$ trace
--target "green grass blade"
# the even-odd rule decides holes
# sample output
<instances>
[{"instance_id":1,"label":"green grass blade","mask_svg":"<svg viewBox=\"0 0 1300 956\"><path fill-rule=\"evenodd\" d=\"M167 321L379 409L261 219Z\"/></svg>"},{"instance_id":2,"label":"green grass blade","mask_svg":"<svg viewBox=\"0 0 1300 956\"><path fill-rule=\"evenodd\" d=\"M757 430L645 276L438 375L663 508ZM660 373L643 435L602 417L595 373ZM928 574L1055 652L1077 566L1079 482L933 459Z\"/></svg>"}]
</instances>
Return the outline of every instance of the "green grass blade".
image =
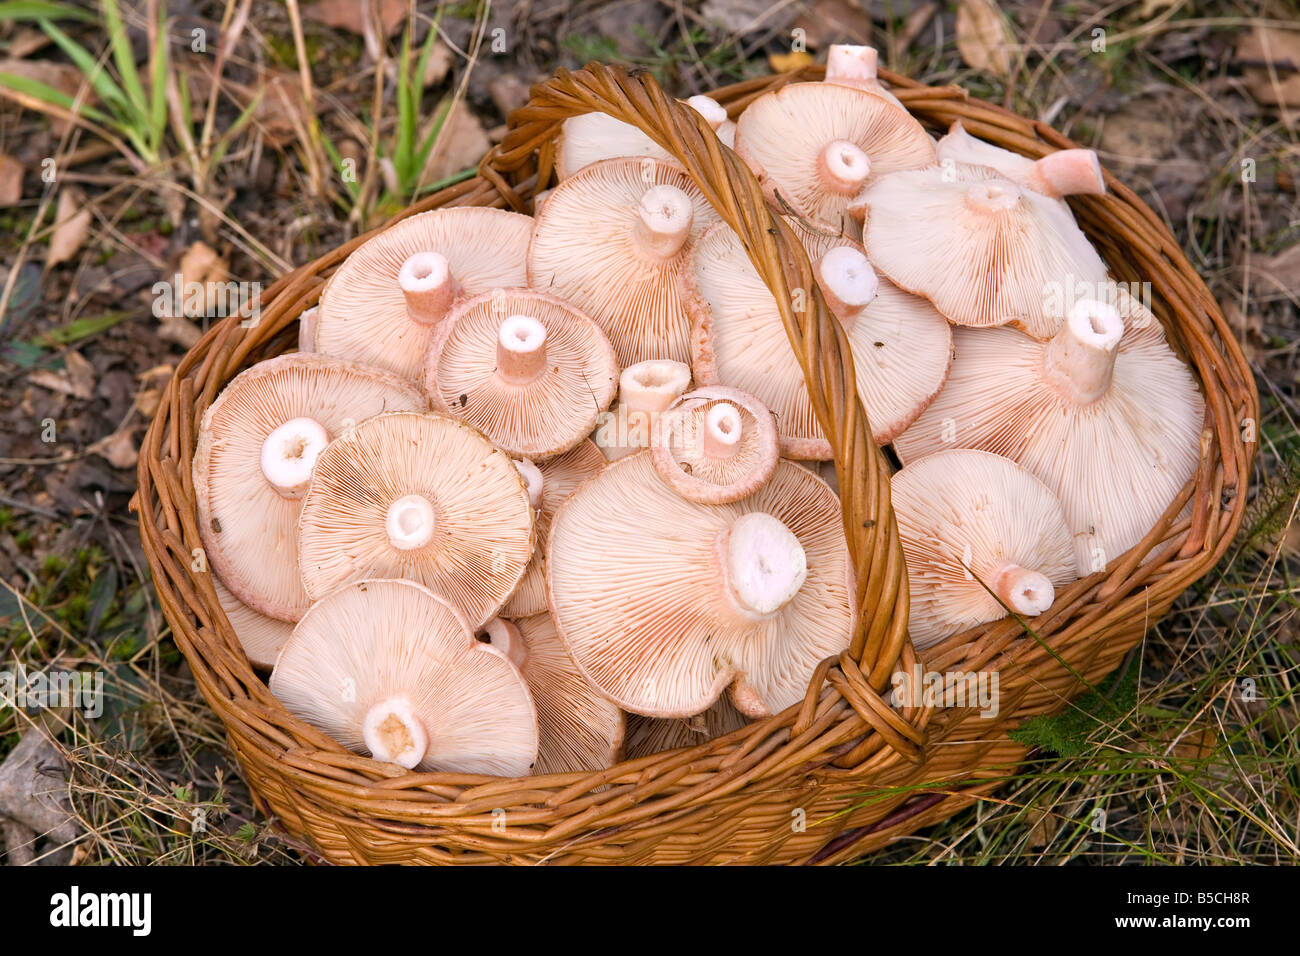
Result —
<instances>
[{"instance_id":1,"label":"green grass blade","mask_svg":"<svg viewBox=\"0 0 1300 956\"><path fill-rule=\"evenodd\" d=\"M237 136L251 120L262 99L263 92L259 91L244 110L228 128L218 141L212 151L209 163L211 168L215 168L220 162ZM332 146L327 137L323 137L323 141L328 151Z\"/></svg>"},{"instance_id":2,"label":"green grass blade","mask_svg":"<svg viewBox=\"0 0 1300 956\"><path fill-rule=\"evenodd\" d=\"M94 15L88 11L64 4L37 0L9 0L9 2L0 2L0 22L10 21L49 20L74 20L84 22L94 21Z\"/></svg>"},{"instance_id":3,"label":"green grass blade","mask_svg":"<svg viewBox=\"0 0 1300 956\"><path fill-rule=\"evenodd\" d=\"M39 81L9 73L0 72L0 85L48 104L105 125L116 125L112 117L84 104L77 106L74 99L61 91Z\"/></svg>"},{"instance_id":4,"label":"green grass blade","mask_svg":"<svg viewBox=\"0 0 1300 956\"><path fill-rule=\"evenodd\" d=\"M111 109L115 111L125 119L130 116L130 105L122 91L116 85L101 63L90 53L52 23L48 21L42 21L40 25L43 31L62 49L85 76L100 99Z\"/></svg>"},{"instance_id":5,"label":"green grass blade","mask_svg":"<svg viewBox=\"0 0 1300 956\"><path fill-rule=\"evenodd\" d=\"M134 59L130 41L116 0L101 0L106 28L108 32L114 60L118 70L122 84L130 101L134 104L138 119L143 120L149 115L145 95Z\"/></svg>"},{"instance_id":6,"label":"green grass blade","mask_svg":"<svg viewBox=\"0 0 1300 956\"><path fill-rule=\"evenodd\" d=\"M153 55L153 68L150 93L149 139L155 160L159 155L163 144L167 121L166 82L169 58L167 44L166 23L165 18L158 26L157 38Z\"/></svg>"}]
</instances>

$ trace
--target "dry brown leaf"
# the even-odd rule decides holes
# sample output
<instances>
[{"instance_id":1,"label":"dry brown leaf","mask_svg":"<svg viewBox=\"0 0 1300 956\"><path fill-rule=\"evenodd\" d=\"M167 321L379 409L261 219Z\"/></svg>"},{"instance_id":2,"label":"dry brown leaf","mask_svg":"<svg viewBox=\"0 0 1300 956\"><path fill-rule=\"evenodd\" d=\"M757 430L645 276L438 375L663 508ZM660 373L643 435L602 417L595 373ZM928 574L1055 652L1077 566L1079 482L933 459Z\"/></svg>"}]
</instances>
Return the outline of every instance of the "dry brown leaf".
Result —
<instances>
[{"instance_id":1,"label":"dry brown leaf","mask_svg":"<svg viewBox=\"0 0 1300 956\"><path fill-rule=\"evenodd\" d=\"M65 368L62 372L49 369L37 369L28 374L28 381L32 384L80 399L88 400L93 397L96 375L95 371L91 363L75 351L70 351L64 356Z\"/></svg>"},{"instance_id":2,"label":"dry brown leaf","mask_svg":"<svg viewBox=\"0 0 1300 956\"><path fill-rule=\"evenodd\" d=\"M343 29L360 36L365 32L363 17L364 5L358 0L321 0L303 8L302 13L305 19L339 29ZM406 21L408 6L406 0L378 0L381 23L387 36L395 35Z\"/></svg>"},{"instance_id":3,"label":"dry brown leaf","mask_svg":"<svg viewBox=\"0 0 1300 956\"><path fill-rule=\"evenodd\" d=\"M226 300L224 285L229 279L229 269L226 260L217 252L202 241L196 241L181 257L178 269L181 284L180 293L184 314L191 317L210 314L213 308ZM202 290L200 309L200 290Z\"/></svg>"},{"instance_id":4,"label":"dry brown leaf","mask_svg":"<svg viewBox=\"0 0 1300 956\"><path fill-rule=\"evenodd\" d=\"M1300 33L1257 26L1253 30L1243 35L1236 47L1235 58L1244 68L1244 74L1248 89L1258 102L1265 105L1300 110ZM1292 118L1292 122L1300 121L1299 115Z\"/></svg>"},{"instance_id":5,"label":"dry brown leaf","mask_svg":"<svg viewBox=\"0 0 1300 956\"><path fill-rule=\"evenodd\" d=\"M1300 244L1295 244L1272 256L1253 261L1251 271L1257 277L1263 277L1269 292L1279 290L1294 298L1300 299Z\"/></svg>"},{"instance_id":6,"label":"dry brown leaf","mask_svg":"<svg viewBox=\"0 0 1300 956\"><path fill-rule=\"evenodd\" d=\"M110 463L114 468L125 469L134 467L138 460L139 453L134 438L134 426L126 425L92 446L92 451Z\"/></svg>"},{"instance_id":7,"label":"dry brown leaf","mask_svg":"<svg viewBox=\"0 0 1300 956\"><path fill-rule=\"evenodd\" d=\"M169 318L164 320L158 329L158 335L162 340L176 344L187 350L195 345L202 336L202 331L192 322L184 318Z\"/></svg>"},{"instance_id":8,"label":"dry brown leaf","mask_svg":"<svg viewBox=\"0 0 1300 956\"><path fill-rule=\"evenodd\" d=\"M803 29L806 44L810 49L819 50L832 44L869 44L871 40L871 18L857 0L818 0L811 7L799 16L794 23L792 29Z\"/></svg>"},{"instance_id":9,"label":"dry brown leaf","mask_svg":"<svg viewBox=\"0 0 1300 956\"><path fill-rule=\"evenodd\" d=\"M75 187L67 186L60 189L54 226L46 259L47 268L69 261L76 255L89 236L92 215L83 192Z\"/></svg>"},{"instance_id":10,"label":"dry brown leaf","mask_svg":"<svg viewBox=\"0 0 1300 956\"><path fill-rule=\"evenodd\" d=\"M435 42L434 48L427 63L422 81L423 87L428 88L441 82L447 75L454 61L454 54L446 44L440 39Z\"/></svg>"},{"instance_id":11,"label":"dry brown leaf","mask_svg":"<svg viewBox=\"0 0 1300 956\"><path fill-rule=\"evenodd\" d=\"M956 43L959 53L966 64L974 69L985 71L1001 79L1009 78L1012 68L1011 50L1014 44L1014 38L1002 13L991 0L960 0L956 21Z\"/></svg>"},{"instance_id":12,"label":"dry brown leaf","mask_svg":"<svg viewBox=\"0 0 1300 956\"><path fill-rule=\"evenodd\" d=\"M479 119L463 102L459 101L452 108L445 121L425 169L423 179L425 183L432 183L476 165L492 145Z\"/></svg>"},{"instance_id":13,"label":"dry brown leaf","mask_svg":"<svg viewBox=\"0 0 1300 956\"><path fill-rule=\"evenodd\" d=\"M0 154L0 207L7 207L15 205L21 200L24 169L18 161L8 155Z\"/></svg>"},{"instance_id":14,"label":"dry brown leaf","mask_svg":"<svg viewBox=\"0 0 1300 956\"><path fill-rule=\"evenodd\" d=\"M811 54L801 51L782 54L770 54L768 58L769 65L773 72L780 73L790 72L800 69L813 63L814 59Z\"/></svg>"}]
</instances>

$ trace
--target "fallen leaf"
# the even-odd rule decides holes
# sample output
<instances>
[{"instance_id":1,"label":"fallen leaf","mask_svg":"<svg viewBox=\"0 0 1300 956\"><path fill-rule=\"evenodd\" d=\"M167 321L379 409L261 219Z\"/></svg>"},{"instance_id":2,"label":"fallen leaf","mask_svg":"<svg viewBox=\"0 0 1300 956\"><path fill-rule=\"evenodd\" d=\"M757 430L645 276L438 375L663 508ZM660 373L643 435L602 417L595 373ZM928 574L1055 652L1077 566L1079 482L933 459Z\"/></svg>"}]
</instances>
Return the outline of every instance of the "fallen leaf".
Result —
<instances>
[{"instance_id":1,"label":"fallen leaf","mask_svg":"<svg viewBox=\"0 0 1300 956\"><path fill-rule=\"evenodd\" d=\"M184 318L168 318L162 322L158 329L158 336L165 341L176 344L187 350L193 347L203 335L202 331L192 322Z\"/></svg>"},{"instance_id":2,"label":"fallen leaf","mask_svg":"<svg viewBox=\"0 0 1300 956\"><path fill-rule=\"evenodd\" d=\"M814 59L811 54L801 51L797 51L786 54L770 54L768 58L769 65L773 72L780 73L790 72L800 69L813 63Z\"/></svg>"},{"instance_id":3,"label":"fallen leaf","mask_svg":"<svg viewBox=\"0 0 1300 956\"><path fill-rule=\"evenodd\" d=\"M37 369L28 374L28 381L32 384L86 401L93 397L95 380L95 372L93 366L76 351L69 351L65 357L65 369L61 371L49 369Z\"/></svg>"},{"instance_id":4,"label":"fallen leaf","mask_svg":"<svg viewBox=\"0 0 1300 956\"><path fill-rule=\"evenodd\" d=\"M84 192L72 186L66 186L60 189L56 212L55 223L46 260L47 268L69 261L74 257L88 238L92 219L91 209L86 204Z\"/></svg>"},{"instance_id":5,"label":"fallen leaf","mask_svg":"<svg viewBox=\"0 0 1300 956\"><path fill-rule=\"evenodd\" d=\"M138 450L133 436L135 429L133 425L126 425L92 446L91 451L108 461L114 468L123 469L131 468L138 462Z\"/></svg>"},{"instance_id":6,"label":"fallen leaf","mask_svg":"<svg viewBox=\"0 0 1300 956\"><path fill-rule=\"evenodd\" d=\"M1292 298L1300 299L1300 243L1288 247L1275 255L1252 261L1251 272L1257 277L1262 277L1271 289L1280 290Z\"/></svg>"},{"instance_id":7,"label":"fallen leaf","mask_svg":"<svg viewBox=\"0 0 1300 956\"><path fill-rule=\"evenodd\" d=\"M1004 17L992 0L960 0L956 21L956 44L963 61L971 68L984 71L1002 79L1009 78L1012 68L1011 48L1014 44L1014 38Z\"/></svg>"},{"instance_id":8,"label":"fallen leaf","mask_svg":"<svg viewBox=\"0 0 1300 956\"><path fill-rule=\"evenodd\" d=\"M364 35L365 29L363 15L365 5L357 0L320 0L303 8L302 13L304 18L327 26L346 30L359 36ZM378 0L380 18L386 36L394 36L406 21L408 6L406 0Z\"/></svg>"},{"instance_id":9,"label":"fallen leaf","mask_svg":"<svg viewBox=\"0 0 1300 956\"><path fill-rule=\"evenodd\" d=\"M7 207L15 205L21 200L24 169L18 161L7 155L0 153L0 207Z\"/></svg>"},{"instance_id":10,"label":"fallen leaf","mask_svg":"<svg viewBox=\"0 0 1300 956\"><path fill-rule=\"evenodd\" d=\"M1243 67L1247 87L1256 100L1263 105L1300 110L1300 33L1257 26L1241 37L1235 51L1235 60ZM1291 117L1290 123L1300 122L1300 113Z\"/></svg>"},{"instance_id":11,"label":"fallen leaf","mask_svg":"<svg viewBox=\"0 0 1300 956\"><path fill-rule=\"evenodd\" d=\"M423 87L428 88L441 82L447 75L454 61L454 55L450 48L440 39L435 42L433 50L427 63L422 81Z\"/></svg>"},{"instance_id":12,"label":"fallen leaf","mask_svg":"<svg viewBox=\"0 0 1300 956\"><path fill-rule=\"evenodd\" d=\"M726 32L739 35L746 35L760 29L786 33L786 29L793 23L796 15L796 5L785 3L773 3L769 0L706 0L700 8L700 13L706 20L722 27ZM606 4L611 8L623 7L635 10L639 5ZM608 37L620 34L607 33Z\"/></svg>"},{"instance_id":13,"label":"fallen leaf","mask_svg":"<svg viewBox=\"0 0 1300 956\"><path fill-rule=\"evenodd\" d=\"M508 116L510 112L523 106L527 103L529 96L529 85L512 73L505 73L489 82L488 87L489 95L497 109L503 117Z\"/></svg>"},{"instance_id":14,"label":"fallen leaf","mask_svg":"<svg viewBox=\"0 0 1300 956\"><path fill-rule=\"evenodd\" d=\"M423 178L425 183L433 183L477 164L492 145L479 119L462 101L456 103L447 116L425 168Z\"/></svg>"},{"instance_id":15,"label":"fallen leaf","mask_svg":"<svg viewBox=\"0 0 1300 956\"><path fill-rule=\"evenodd\" d=\"M226 304L227 296L224 286L230 277L227 261L217 252L202 241L197 241L182 255L178 269L180 287L177 291L183 308L178 313L188 317L208 316L220 305Z\"/></svg>"},{"instance_id":16,"label":"fallen leaf","mask_svg":"<svg viewBox=\"0 0 1300 956\"><path fill-rule=\"evenodd\" d=\"M803 29L804 41L809 49L818 50L835 43L865 45L871 42L871 19L856 0L818 0L796 19L791 29Z\"/></svg>"}]
</instances>

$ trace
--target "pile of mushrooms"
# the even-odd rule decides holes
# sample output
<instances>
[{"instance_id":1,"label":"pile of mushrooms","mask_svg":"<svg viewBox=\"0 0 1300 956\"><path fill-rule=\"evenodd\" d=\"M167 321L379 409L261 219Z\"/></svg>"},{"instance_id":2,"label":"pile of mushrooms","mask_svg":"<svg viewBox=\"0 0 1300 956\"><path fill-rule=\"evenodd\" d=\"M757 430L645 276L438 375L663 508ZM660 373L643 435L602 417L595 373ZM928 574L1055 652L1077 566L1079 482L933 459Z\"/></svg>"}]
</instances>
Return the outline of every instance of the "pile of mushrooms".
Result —
<instances>
[{"instance_id":1,"label":"pile of mushrooms","mask_svg":"<svg viewBox=\"0 0 1300 956\"><path fill-rule=\"evenodd\" d=\"M846 649L858 613L838 494L821 476L831 457L774 300L734 234L675 161L639 130L597 113L567 120L557 152L558 185L538 199L535 216L460 206L413 215L369 239L339 266L302 322L299 352L261 362L234 378L204 415L193 465L201 532L221 604L246 654L291 712L358 753L420 771L513 775L584 772L725 735L802 701L818 663ZM874 49L833 46L825 81L791 84L755 99L734 122L707 96L687 101L747 164L806 247L825 300L845 331L874 438L902 460L892 495L910 578L912 641L920 648L1012 613L1030 627L1064 585L1100 569L1142 539L1194 471L1205 405L1195 382L1144 305L1127 295L1051 300L1048 288L1107 288L1108 272L1062 197L1105 191L1095 154L1068 149L1034 162L974 138L958 125L936 143L876 77Z\"/></svg>"}]
</instances>

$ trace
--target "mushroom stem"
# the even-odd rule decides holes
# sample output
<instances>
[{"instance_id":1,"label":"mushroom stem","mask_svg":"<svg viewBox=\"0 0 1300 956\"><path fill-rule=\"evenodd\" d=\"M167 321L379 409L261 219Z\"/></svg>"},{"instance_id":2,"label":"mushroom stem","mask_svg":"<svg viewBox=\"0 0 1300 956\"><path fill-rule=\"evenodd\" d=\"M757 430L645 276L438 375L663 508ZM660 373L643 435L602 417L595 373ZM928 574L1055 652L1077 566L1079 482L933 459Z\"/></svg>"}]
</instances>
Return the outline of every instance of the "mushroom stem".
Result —
<instances>
[{"instance_id":1,"label":"mushroom stem","mask_svg":"<svg viewBox=\"0 0 1300 956\"><path fill-rule=\"evenodd\" d=\"M527 660L527 646L518 628L514 623L502 618L495 618L484 625L484 631L491 646L500 651L518 668L522 668Z\"/></svg>"},{"instance_id":2,"label":"mushroom stem","mask_svg":"<svg viewBox=\"0 0 1300 956\"><path fill-rule=\"evenodd\" d=\"M703 95L694 95L687 100L687 104L702 116L715 133L722 124L728 120L727 110L713 98Z\"/></svg>"},{"instance_id":3,"label":"mushroom stem","mask_svg":"<svg viewBox=\"0 0 1300 956\"><path fill-rule=\"evenodd\" d=\"M329 442L329 435L321 424L309 417L299 417L286 422L271 432L262 444L260 462L263 475L276 491L287 499L299 499L306 493L317 458Z\"/></svg>"},{"instance_id":4,"label":"mushroom stem","mask_svg":"<svg viewBox=\"0 0 1300 956\"><path fill-rule=\"evenodd\" d=\"M966 200L967 206L977 212L988 214L1000 214L1015 208L1022 198L1021 190L1012 182L1001 178L971 184L966 191Z\"/></svg>"},{"instance_id":5,"label":"mushroom stem","mask_svg":"<svg viewBox=\"0 0 1300 956\"><path fill-rule=\"evenodd\" d=\"M455 283L451 275L447 259L438 252L427 251L416 253L406 259L399 270L398 281L406 301L408 318L422 325L435 325L441 322L450 307L455 295Z\"/></svg>"},{"instance_id":6,"label":"mushroom stem","mask_svg":"<svg viewBox=\"0 0 1300 956\"><path fill-rule=\"evenodd\" d=\"M423 759L428 748L428 734L416 715L414 707L405 696L393 696L370 707L364 717L362 729L363 739L367 748L376 760L394 763L408 769L414 769Z\"/></svg>"},{"instance_id":7,"label":"mushroom stem","mask_svg":"<svg viewBox=\"0 0 1300 956\"><path fill-rule=\"evenodd\" d=\"M634 228L634 245L646 258L662 261L671 259L680 251L689 236L693 221L693 209L690 199L682 189L669 185L658 185L646 190L637 206L637 218Z\"/></svg>"},{"instance_id":8,"label":"mushroom stem","mask_svg":"<svg viewBox=\"0 0 1300 956\"><path fill-rule=\"evenodd\" d=\"M846 140L834 140L823 148L817 159L817 173L827 187L840 195L852 196L861 190L870 174L871 165L867 154L855 144Z\"/></svg>"},{"instance_id":9,"label":"mushroom stem","mask_svg":"<svg viewBox=\"0 0 1300 956\"><path fill-rule=\"evenodd\" d=\"M691 382L691 368L684 363L668 360L647 360L630 366L621 373L619 381L619 403L610 420L616 427L613 434L608 434L609 429L597 429L595 441L609 460L617 460L649 444L657 418L685 393Z\"/></svg>"},{"instance_id":10,"label":"mushroom stem","mask_svg":"<svg viewBox=\"0 0 1300 956\"><path fill-rule=\"evenodd\" d=\"M535 512L541 508L544 483L544 476L540 469L529 459L525 458L515 461L516 468L523 477L529 498L530 505Z\"/></svg>"},{"instance_id":11,"label":"mushroom stem","mask_svg":"<svg viewBox=\"0 0 1300 956\"><path fill-rule=\"evenodd\" d=\"M315 351L315 338L318 321L318 307L314 306L303 311L299 317L300 326L299 330L298 351L304 353L311 353Z\"/></svg>"},{"instance_id":12,"label":"mushroom stem","mask_svg":"<svg viewBox=\"0 0 1300 956\"><path fill-rule=\"evenodd\" d=\"M497 358L497 372L501 379L511 384L524 385L536 379L546 367L546 329L537 319L522 315L516 315L508 318L501 324L498 337Z\"/></svg>"},{"instance_id":13,"label":"mushroom stem","mask_svg":"<svg viewBox=\"0 0 1300 956\"><path fill-rule=\"evenodd\" d=\"M742 420L738 408L727 402L720 402L711 407L705 414L703 433L703 451L706 456L716 460L733 458L739 449L742 435Z\"/></svg>"},{"instance_id":14,"label":"mushroom stem","mask_svg":"<svg viewBox=\"0 0 1300 956\"><path fill-rule=\"evenodd\" d=\"M1033 163L1028 184L1036 190L1055 198L1079 194L1105 195L1105 182L1095 151L1083 149L1066 149L1052 153Z\"/></svg>"},{"instance_id":15,"label":"mushroom stem","mask_svg":"<svg viewBox=\"0 0 1300 956\"><path fill-rule=\"evenodd\" d=\"M759 620L773 615L792 600L804 583L808 572L805 552L797 537L777 518L762 512L751 512L740 517L718 535L717 546L722 569L724 590L735 613L745 620Z\"/></svg>"},{"instance_id":16,"label":"mushroom stem","mask_svg":"<svg viewBox=\"0 0 1300 956\"><path fill-rule=\"evenodd\" d=\"M989 587L1004 605L1019 614L1031 617L1038 616L1050 608L1054 600L1054 586L1045 575L1008 562L996 571Z\"/></svg>"},{"instance_id":17,"label":"mushroom stem","mask_svg":"<svg viewBox=\"0 0 1300 956\"><path fill-rule=\"evenodd\" d=\"M436 524L436 516L432 504L423 495L411 494L394 500L387 510L385 526L391 545L400 550L411 550L422 547L432 539Z\"/></svg>"},{"instance_id":18,"label":"mushroom stem","mask_svg":"<svg viewBox=\"0 0 1300 956\"><path fill-rule=\"evenodd\" d=\"M869 46L834 44L829 47L825 81L850 86L877 82L878 51Z\"/></svg>"},{"instance_id":19,"label":"mushroom stem","mask_svg":"<svg viewBox=\"0 0 1300 956\"><path fill-rule=\"evenodd\" d=\"M1043 377L1066 398L1080 405L1092 404L1109 390L1117 350L1124 333L1123 321L1117 309L1105 302L1094 299L1081 299L1074 304L1065 323L1043 349Z\"/></svg>"},{"instance_id":20,"label":"mushroom stem","mask_svg":"<svg viewBox=\"0 0 1300 956\"><path fill-rule=\"evenodd\" d=\"M846 331L850 330L859 314L876 296L879 286L878 277L864 254L851 246L841 246L829 250L817 263L817 277L828 306Z\"/></svg>"}]
</instances>

